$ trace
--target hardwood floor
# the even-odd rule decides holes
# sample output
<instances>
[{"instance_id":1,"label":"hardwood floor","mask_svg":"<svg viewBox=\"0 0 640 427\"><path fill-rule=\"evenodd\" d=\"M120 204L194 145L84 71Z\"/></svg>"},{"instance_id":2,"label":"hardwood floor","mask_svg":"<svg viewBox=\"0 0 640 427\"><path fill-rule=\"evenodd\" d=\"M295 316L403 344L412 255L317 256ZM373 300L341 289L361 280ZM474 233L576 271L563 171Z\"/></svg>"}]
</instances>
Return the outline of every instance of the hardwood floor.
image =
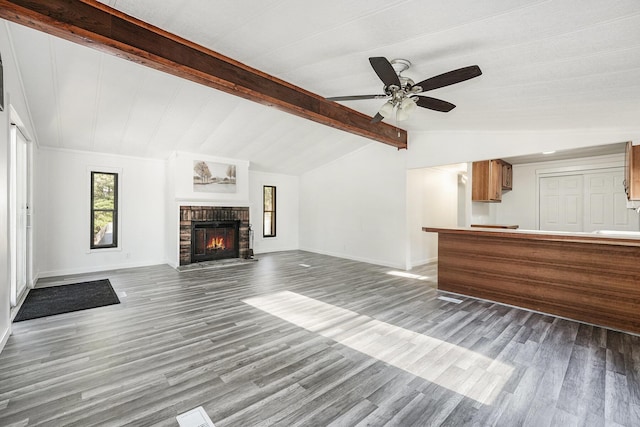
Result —
<instances>
[{"instance_id":1,"label":"hardwood floor","mask_svg":"<svg viewBox=\"0 0 640 427\"><path fill-rule=\"evenodd\" d=\"M41 286L99 278L109 278L122 304L17 323L0 359L0 426L178 425L174 416L202 405L216 426L367 426L463 426L548 426L638 426L640 418L640 337L491 303L437 292L435 282L436 266L425 266L408 272L299 251L261 255L258 262L232 267L179 273L165 265L42 281ZM441 294L463 300L458 304L438 299Z\"/></svg>"}]
</instances>

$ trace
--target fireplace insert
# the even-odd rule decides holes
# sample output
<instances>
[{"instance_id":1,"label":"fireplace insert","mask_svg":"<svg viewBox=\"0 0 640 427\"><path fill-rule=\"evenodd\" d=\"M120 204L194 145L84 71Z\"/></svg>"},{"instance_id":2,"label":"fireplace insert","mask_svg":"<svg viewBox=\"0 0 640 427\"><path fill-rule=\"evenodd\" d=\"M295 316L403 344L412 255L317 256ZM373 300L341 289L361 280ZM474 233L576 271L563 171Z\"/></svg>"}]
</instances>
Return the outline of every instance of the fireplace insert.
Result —
<instances>
[{"instance_id":1,"label":"fireplace insert","mask_svg":"<svg viewBox=\"0 0 640 427\"><path fill-rule=\"evenodd\" d=\"M198 262L239 257L239 233L240 221L233 221L192 222L191 248L191 262Z\"/></svg>"}]
</instances>

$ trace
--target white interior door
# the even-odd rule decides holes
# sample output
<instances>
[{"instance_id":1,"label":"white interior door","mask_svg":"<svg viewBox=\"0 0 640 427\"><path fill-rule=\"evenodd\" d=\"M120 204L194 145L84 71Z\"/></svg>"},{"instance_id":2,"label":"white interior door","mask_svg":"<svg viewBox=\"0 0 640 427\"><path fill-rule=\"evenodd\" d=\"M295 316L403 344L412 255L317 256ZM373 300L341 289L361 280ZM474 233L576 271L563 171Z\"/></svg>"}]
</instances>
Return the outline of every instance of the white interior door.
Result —
<instances>
[{"instance_id":1,"label":"white interior door","mask_svg":"<svg viewBox=\"0 0 640 427\"><path fill-rule=\"evenodd\" d=\"M539 207L540 229L551 231L592 232L599 230L640 231L640 216L637 212L626 207L626 196L623 185L624 173L623 168L611 168L606 170L594 171L584 171L574 174L541 177L539 181Z\"/></svg>"},{"instance_id":2,"label":"white interior door","mask_svg":"<svg viewBox=\"0 0 640 427\"><path fill-rule=\"evenodd\" d=\"M561 176L541 177L539 183L540 222L539 226L540 230L555 231L573 231L578 232L583 230L583 194L584 188L582 175L569 175Z\"/></svg>"},{"instance_id":3,"label":"white interior door","mask_svg":"<svg viewBox=\"0 0 640 427\"><path fill-rule=\"evenodd\" d=\"M626 208L626 196L623 185L624 175L624 169L599 173L585 174L585 212L584 231L589 232L598 230L635 231L640 231L640 221L639 214L634 210Z\"/></svg>"}]
</instances>

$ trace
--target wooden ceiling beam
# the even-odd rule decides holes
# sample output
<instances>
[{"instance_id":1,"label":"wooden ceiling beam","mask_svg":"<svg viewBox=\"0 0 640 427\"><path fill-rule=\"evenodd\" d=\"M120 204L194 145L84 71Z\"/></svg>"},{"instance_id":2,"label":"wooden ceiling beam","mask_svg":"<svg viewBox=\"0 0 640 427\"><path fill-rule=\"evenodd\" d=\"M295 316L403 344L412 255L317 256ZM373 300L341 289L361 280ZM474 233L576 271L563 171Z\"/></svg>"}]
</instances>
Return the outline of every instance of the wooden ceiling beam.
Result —
<instances>
[{"instance_id":1,"label":"wooden ceiling beam","mask_svg":"<svg viewBox=\"0 0 640 427\"><path fill-rule=\"evenodd\" d=\"M0 17L38 30L154 68L225 92L288 112L307 119L399 148L407 148L407 135L406 131L382 122L375 124L370 123L370 117L291 84L125 14L94 0L0 0Z\"/></svg>"}]
</instances>

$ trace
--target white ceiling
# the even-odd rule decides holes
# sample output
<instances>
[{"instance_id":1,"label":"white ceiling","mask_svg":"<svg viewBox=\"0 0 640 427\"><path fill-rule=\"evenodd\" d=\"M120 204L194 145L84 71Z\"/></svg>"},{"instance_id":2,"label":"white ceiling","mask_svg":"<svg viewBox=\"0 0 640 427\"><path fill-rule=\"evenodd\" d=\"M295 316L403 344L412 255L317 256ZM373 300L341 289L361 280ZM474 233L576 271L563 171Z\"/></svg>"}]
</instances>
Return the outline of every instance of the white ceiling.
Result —
<instances>
[{"instance_id":1,"label":"white ceiling","mask_svg":"<svg viewBox=\"0 0 640 427\"><path fill-rule=\"evenodd\" d=\"M640 4L637 0L615 1L589 0L493 0L489 2L466 0L439 2L400 0L325 0L317 3L293 0L162 0L110 0L103 3L325 97L331 96L380 93L383 86L369 65L367 57L407 58L414 64L405 74L416 81L475 63L484 71L481 77L426 93L459 106L448 114L421 109L399 125L409 131L409 151L412 132L435 130L508 130L573 129L637 127L640 107ZM176 150L250 160L252 169L299 174L369 144L369 140L327 127L13 24L9 26L39 144L45 146L161 158ZM382 100L344 102L349 107L374 116Z\"/></svg>"}]
</instances>

